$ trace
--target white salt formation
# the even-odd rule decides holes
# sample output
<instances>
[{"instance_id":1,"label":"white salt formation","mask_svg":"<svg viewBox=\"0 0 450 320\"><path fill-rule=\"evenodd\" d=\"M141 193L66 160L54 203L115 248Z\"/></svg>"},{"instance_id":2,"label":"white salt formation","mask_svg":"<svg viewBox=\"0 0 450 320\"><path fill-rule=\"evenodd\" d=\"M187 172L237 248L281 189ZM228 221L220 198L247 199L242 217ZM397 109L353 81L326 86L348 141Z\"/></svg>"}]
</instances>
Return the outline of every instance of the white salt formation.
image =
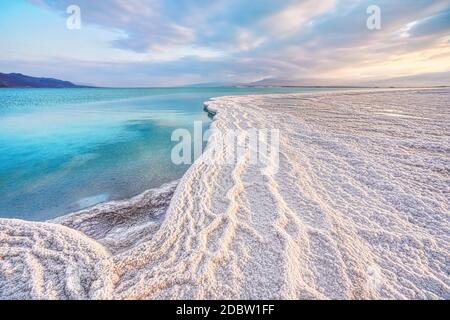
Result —
<instances>
[{"instance_id":1,"label":"white salt formation","mask_svg":"<svg viewBox=\"0 0 450 320\"><path fill-rule=\"evenodd\" d=\"M126 251L140 243L149 241L160 226L164 215L169 205L178 181L166 184L157 189L151 189L127 201L119 201L100 204L92 208L58 218L51 221L80 231L104 245L109 251L115 254L119 252Z\"/></svg>"},{"instance_id":2,"label":"white salt formation","mask_svg":"<svg viewBox=\"0 0 450 320\"><path fill-rule=\"evenodd\" d=\"M179 183L163 219L161 213L166 207L174 187L170 185L126 202L107 204L53 221L81 230L77 231L53 224L38 224L0 219L0 298L110 298L117 299L196 298L375 299L450 299L449 253L450 143L450 89L390 90L311 94L292 94L218 98L208 103L208 109L216 113L213 129L216 133L253 128L281 130L279 171L274 162L261 175L261 167L251 163L251 150L246 150L232 166L225 161L207 161L218 142L214 135L205 153L188 171Z\"/></svg>"},{"instance_id":3,"label":"white salt formation","mask_svg":"<svg viewBox=\"0 0 450 320\"><path fill-rule=\"evenodd\" d=\"M0 225L0 299L104 299L111 296L113 287L112 280L113 267L108 252L98 243L79 232L63 226L43 223L36 223L13 220L1 220Z\"/></svg>"}]
</instances>

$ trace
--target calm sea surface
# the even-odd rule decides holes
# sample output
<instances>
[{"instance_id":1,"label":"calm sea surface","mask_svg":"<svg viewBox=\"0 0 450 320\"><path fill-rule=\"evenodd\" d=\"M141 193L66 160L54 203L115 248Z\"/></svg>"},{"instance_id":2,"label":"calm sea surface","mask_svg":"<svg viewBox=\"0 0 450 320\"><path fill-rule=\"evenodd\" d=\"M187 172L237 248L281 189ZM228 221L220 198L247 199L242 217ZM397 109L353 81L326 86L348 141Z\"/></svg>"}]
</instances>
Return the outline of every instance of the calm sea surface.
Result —
<instances>
[{"instance_id":1,"label":"calm sea surface","mask_svg":"<svg viewBox=\"0 0 450 320\"><path fill-rule=\"evenodd\" d=\"M307 92L325 89L287 88L224 88L79 89L0 89L0 217L43 221L105 201L129 198L146 190L180 178L187 169L186 165L178 166L171 163L171 149L178 142L171 142L172 130L183 128L193 131L194 121L202 121L205 130L211 121L203 110L203 102L216 96L256 93Z\"/></svg>"}]
</instances>

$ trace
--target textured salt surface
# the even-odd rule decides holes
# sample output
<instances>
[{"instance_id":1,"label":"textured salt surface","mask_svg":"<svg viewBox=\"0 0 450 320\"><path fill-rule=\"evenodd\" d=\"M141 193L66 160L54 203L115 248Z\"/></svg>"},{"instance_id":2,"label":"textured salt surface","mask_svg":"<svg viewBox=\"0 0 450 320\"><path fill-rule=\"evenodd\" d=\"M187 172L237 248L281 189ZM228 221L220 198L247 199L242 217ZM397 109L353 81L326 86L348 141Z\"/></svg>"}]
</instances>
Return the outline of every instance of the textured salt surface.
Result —
<instances>
[{"instance_id":1,"label":"textured salt surface","mask_svg":"<svg viewBox=\"0 0 450 320\"><path fill-rule=\"evenodd\" d=\"M36 223L13 220L1 220L0 225L0 299L105 299L111 296L113 287L113 266L111 262L109 253L98 243L79 232L63 226L44 223Z\"/></svg>"},{"instance_id":2,"label":"textured salt surface","mask_svg":"<svg viewBox=\"0 0 450 320\"><path fill-rule=\"evenodd\" d=\"M252 165L250 150L245 151L234 165L208 161L218 143L214 134L205 153L188 171L179 183L163 220L162 214L175 187L170 185L127 202L107 204L53 221L80 230L98 242L68 228L52 224L36 224L6 220L0 221L0 298L57 298L94 298L103 297L119 299L188 298L341 298L360 299L379 298L450 299L449 261L450 129L450 89L435 89L315 94L293 94L218 98L208 104L208 109L217 113L212 128L218 133L231 129L275 128L281 131L279 171L273 166L261 171L261 167ZM40 281L44 276L54 283L46 289ZM40 254L44 247L55 256Z\"/></svg>"},{"instance_id":3,"label":"textured salt surface","mask_svg":"<svg viewBox=\"0 0 450 320\"><path fill-rule=\"evenodd\" d=\"M113 255L135 247L142 242L149 241L161 225L161 219L169 204L178 181L174 181L157 189L149 190L127 201L118 201L106 203L43 223L34 223L16 220L0 220L0 299L112 299L114 284L117 280Z\"/></svg>"},{"instance_id":4,"label":"textured salt surface","mask_svg":"<svg viewBox=\"0 0 450 320\"><path fill-rule=\"evenodd\" d=\"M127 201L118 201L100 204L92 208L51 220L51 222L64 225L71 228L81 231L88 236L98 241L102 244L111 252L115 254L127 250L136 246L140 243L151 240L152 236L159 228L161 224L163 216L169 206L172 196L179 181L175 181L164 185L159 188L149 190Z\"/></svg>"}]
</instances>

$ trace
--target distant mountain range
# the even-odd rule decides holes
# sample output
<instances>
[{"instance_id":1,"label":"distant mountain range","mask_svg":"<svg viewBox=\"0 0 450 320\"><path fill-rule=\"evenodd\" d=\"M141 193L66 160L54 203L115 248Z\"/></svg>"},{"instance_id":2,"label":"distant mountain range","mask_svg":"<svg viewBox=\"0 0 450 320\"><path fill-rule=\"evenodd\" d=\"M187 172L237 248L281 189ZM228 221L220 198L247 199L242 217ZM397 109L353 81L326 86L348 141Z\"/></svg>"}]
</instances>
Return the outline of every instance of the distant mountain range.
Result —
<instances>
[{"instance_id":1,"label":"distant mountain range","mask_svg":"<svg viewBox=\"0 0 450 320\"><path fill-rule=\"evenodd\" d=\"M276 86L289 87L352 87L357 85L348 82L344 82L340 80L338 81L331 79L315 79L311 78L295 79L287 79L269 78L264 79L246 84L247 86L266 87ZM361 86L360 84L356 86Z\"/></svg>"},{"instance_id":2,"label":"distant mountain range","mask_svg":"<svg viewBox=\"0 0 450 320\"><path fill-rule=\"evenodd\" d=\"M294 87L297 86L306 87L319 86L334 87L332 86L341 87L429 87L450 86L450 71L446 71L444 72L419 74L417 75L382 79L360 80L358 81L354 80L328 79L291 79L287 80L274 78L268 78L247 84L249 86L290 86Z\"/></svg>"},{"instance_id":3,"label":"distant mountain range","mask_svg":"<svg viewBox=\"0 0 450 320\"><path fill-rule=\"evenodd\" d=\"M248 83L214 82L202 83L186 85L186 87L266 87L276 86L293 87L431 87L450 86L450 71L444 71L446 72L430 73L408 76L383 79L379 79L352 81L340 79L316 79L310 78L290 79L268 78L253 82ZM17 73L12 73L8 74L0 73L0 88L91 88L95 86L81 85L66 81L50 78L33 77Z\"/></svg>"},{"instance_id":4,"label":"distant mountain range","mask_svg":"<svg viewBox=\"0 0 450 320\"><path fill-rule=\"evenodd\" d=\"M446 71L442 72L430 73L425 73L417 75L392 78L375 82L374 81L374 85L395 86L403 87L401 86L418 87L437 87L450 86L450 71Z\"/></svg>"},{"instance_id":5,"label":"distant mountain range","mask_svg":"<svg viewBox=\"0 0 450 320\"><path fill-rule=\"evenodd\" d=\"M41 78L28 76L18 73L12 73L8 74L0 73L0 88L84 88L88 86L83 86L77 85L71 82L50 78Z\"/></svg>"},{"instance_id":6,"label":"distant mountain range","mask_svg":"<svg viewBox=\"0 0 450 320\"><path fill-rule=\"evenodd\" d=\"M450 71L443 71L445 72L427 73L409 76L380 79L368 79L354 80L318 78L281 79L268 77L258 81L245 83L215 82L190 85L188 87L219 87L226 86L261 87L344 87L360 87L364 88L375 87L435 87L450 86Z\"/></svg>"}]
</instances>

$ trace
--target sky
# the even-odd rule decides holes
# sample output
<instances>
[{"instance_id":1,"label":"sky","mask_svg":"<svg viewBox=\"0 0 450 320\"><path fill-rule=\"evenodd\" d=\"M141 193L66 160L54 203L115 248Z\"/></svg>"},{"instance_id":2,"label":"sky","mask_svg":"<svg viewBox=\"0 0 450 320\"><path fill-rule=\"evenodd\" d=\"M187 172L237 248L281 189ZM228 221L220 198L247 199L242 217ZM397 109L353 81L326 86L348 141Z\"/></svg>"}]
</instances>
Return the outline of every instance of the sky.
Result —
<instances>
[{"instance_id":1,"label":"sky","mask_svg":"<svg viewBox=\"0 0 450 320\"><path fill-rule=\"evenodd\" d=\"M273 81L290 80L312 85L331 84L335 85L377 83L389 78L408 79L422 79L425 86L430 79L443 78L450 83L450 0L191 0L0 0L0 73L18 72L34 76L54 77L83 84L118 87L174 86L204 83L248 83L269 79ZM80 7L81 29L69 29L66 21L74 16L66 10L71 4ZM368 28L367 19L373 19L374 12L367 9L374 6L379 8L380 28Z\"/></svg>"}]
</instances>

